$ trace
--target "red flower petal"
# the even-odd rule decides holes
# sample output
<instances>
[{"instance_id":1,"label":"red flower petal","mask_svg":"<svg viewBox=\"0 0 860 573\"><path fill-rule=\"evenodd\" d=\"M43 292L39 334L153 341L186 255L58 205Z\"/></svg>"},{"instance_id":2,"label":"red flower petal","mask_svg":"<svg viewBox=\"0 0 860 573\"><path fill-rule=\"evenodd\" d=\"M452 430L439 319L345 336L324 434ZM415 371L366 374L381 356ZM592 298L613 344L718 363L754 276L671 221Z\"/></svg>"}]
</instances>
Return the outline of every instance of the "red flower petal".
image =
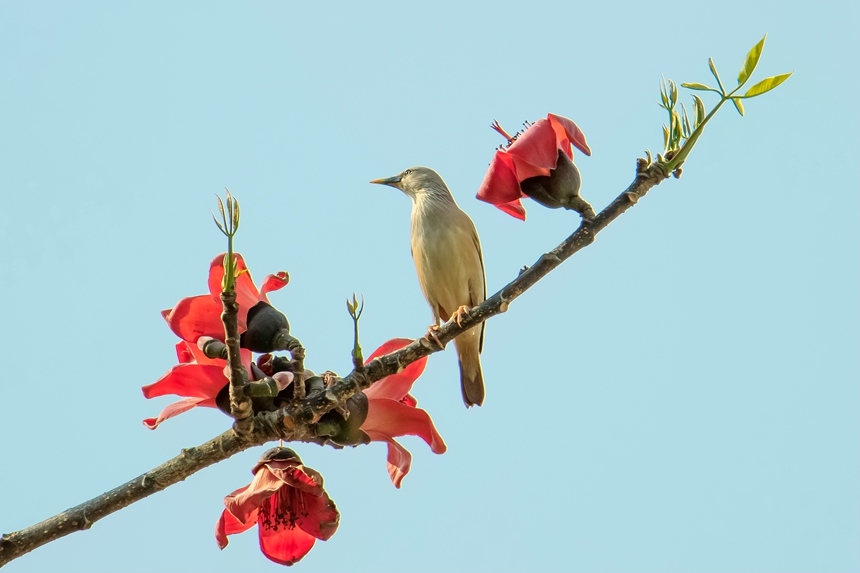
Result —
<instances>
[{"instance_id":1,"label":"red flower petal","mask_svg":"<svg viewBox=\"0 0 860 573\"><path fill-rule=\"evenodd\" d=\"M189 345L186 341L182 340L175 345L177 357L179 363L190 363L195 362L194 352L193 354L192 348L196 348L196 345L192 344Z\"/></svg>"},{"instance_id":2,"label":"red flower petal","mask_svg":"<svg viewBox=\"0 0 860 573\"><path fill-rule=\"evenodd\" d=\"M305 556L314 545L316 538L298 527L289 528L281 527L275 530L260 524L258 526L260 547L263 553L268 559L283 565L292 565Z\"/></svg>"},{"instance_id":3,"label":"red flower petal","mask_svg":"<svg viewBox=\"0 0 860 573\"><path fill-rule=\"evenodd\" d=\"M266 471L270 472L274 478L279 480L287 487L292 487L300 491L308 493L314 496L319 496L324 494L322 487L322 476L314 470L301 465L290 464L289 460L286 462L280 461L271 461L264 464ZM278 467L285 463L290 465L286 467Z\"/></svg>"},{"instance_id":4,"label":"red flower petal","mask_svg":"<svg viewBox=\"0 0 860 573\"><path fill-rule=\"evenodd\" d=\"M387 398L398 401L408 394L417 378L424 372L428 357L424 357L406 366L401 372L399 372L388 376L376 382L369 388L364 391L368 398ZM413 339L403 338L396 338L388 341L374 351L366 361L365 364L380 356L394 352L412 343Z\"/></svg>"},{"instance_id":5,"label":"red flower petal","mask_svg":"<svg viewBox=\"0 0 860 573\"><path fill-rule=\"evenodd\" d=\"M368 401L368 411L366 421L361 425L361 429L369 435L374 432L393 437L412 435L421 437L430 447L434 453L441 454L445 452L447 448L441 436L436 429L429 415L425 410L409 406L397 401L385 399L373 399Z\"/></svg>"},{"instance_id":6,"label":"red flower petal","mask_svg":"<svg viewBox=\"0 0 860 573\"><path fill-rule=\"evenodd\" d=\"M223 367L218 365L189 363L176 365L166 374L156 382L142 387L143 394L147 398L172 394L186 397L205 398L214 399L222 387L228 382L223 373Z\"/></svg>"},{"instance_id":7,"label":"red flower petal","mask_svg":"<svg viewBox=\"0 0 860 573\"><path fill-rule=\"evenodd\" d=\"M226 536L246 531L255 525L257 521L257 510L254 509L253 516L249 516L248 522L244 524L238 520L230 513L225 509L222 513L216 525L215 533L216 541L222 551L228 544L228 537Z\"/></svg>"},{"instance_id":8,"label":"red flower petal","mask_svg":"<svg viewBox=\"0 0 860 573\"><path fill-rule=\"evenodd\" d=\"M289 487L271 473L266 467L255 472L254 478L249 485L239 489L224 498L225 509L243 523L248 523L251 515L270 497L283 487Z\"/></svg>"},{"instance_id":9,"label":"red flower petal","mask_svg":"<svg viewBox=\"0 0 860 573\"><path fill-rule=\"evenodd\" d=\"M522 195L512 157L503 151L496 151L477 193L476 197L481 200L497 206L503 204L519 200Z\"/></svg>"},{"instance_id":10,"label":"red flower petal","mask_svg":"<svg viewBox=\"0 0 860 573\"><path fill-rule=\"evenodd\" d=\"M409 471L412 457L409 451L402 446L391 437L379 432L366 432L372 441L386 441L388 446L387 463L387 467L390 478L396 488L400 488L402 480Z\"/></svg>"},{"instance_id":11,"label":"red flower petal","mask_svg":"<svg viewBox=\"0 0 860 573\"><path fill-rule=\"evenodd\" d=\"M202 336L208 336L223 340L225 335L220 316L222 309L220 301L213 300L210 295L199 295L181 299L174 308L162 313L172 331L183 340L193 343Z\"/></svg>"},{"instance_id":12,"label":"red flower petal","mask_svg":"<svg viewBox=\"0 0 860 573\"><path fill-rule=\"evenodd\" d=\"M569 147L571 144L581 151L586 155L591 156L591 151L586 141L584 133L580 129L573 121L565 117L549 113L547 117L556 132L557 136L560 141L559 146L562 149L572 158L572 154Z\"/></svg>"},{"instance_id":13,"label":"red flower petal","mask_svg":"<svg viewBox=\"0 0 860 573\"><path fill-rule=\"evenodd\" d=\"M495 204L495 206L504 212L516 218L524 221L526 218L526 212L519 198L517 200L506 203Z\"/></svg>"},{"instance_id":14,"label":"red flower petal","mask_svg":"<svg viewBox=\"0 0 860 573\"><path fill-rule=\"evenodd\" d=\"M366 359L365 364L367 364L376 358L399 350L411 344L415 340L406 338L394 338L385 342L379 347Z\"/></svg>"},{"instance_id":15,"label":"red flower petal","mask_svg":"<svg viewBox=\"0 0 860 573\"><path fill-rule=\"evenodd\" d=\"M214 398L209 400L200 398L185 398L166 406L156 418L148 418L143 420L143 424L149 429L154 430L164 421L199 406L217 407L215 403Z\"/></svg>"},{"instance_id":16,"label":"red flower petal","mask_svg":"<svg viewBox=\"0 0 860 573\"><path fill-rule=\"evenodd\" d=\"M300 515L296 521L297 526L309 534L324 541L332 537L338 528L339 522L339 513L334 503L324 491L321 496L315 496L308 494L302 494L302 507L306 515Z\"/></svg>"},{"instance_id":17,"label":"red flower petal","mask_svg":"<svg viewBox=\"0 0 860 573\"><path fill-rule=\"evenodd\" d=\"M236 300L239 306L238 319L240 333L247 329L246 319L248 311L261 300L261 295L253 281L243 257L239 253L234 253L237 262L236 267L237 275L235 283ZM222 288L222 283L225 272L223 266L225 254L222 253L214 258L210 264L210 270L208 282L211 297L219 304L218 318L220 322L220 295Z\"/></svg>"},{"instance_id":18,"label":"red flower petal","mask_svg":"<svg viewBox=\"0 0 860 573\"><path fill-rule=\"evenodd\" d=\"M284 271L277 272L279 273L269 275L265 278L260 290L260 300L268 302L267 293L281 289L289 283L289 275Z\"/></svg>"},{"instance_id":19,"label":"red flower petal","mask_svg":"<svg viewBox=\"0 0 860 573\"><path fill-rule=\"evenodd\" d=\"M518 182L533 176L546 176L550 174L550 170L557 166L559 143L556 133L548 119L540 119L532 125L522 134L517 139L507 150L507 154L513 158Z\"/></svg>"}]
</instances>

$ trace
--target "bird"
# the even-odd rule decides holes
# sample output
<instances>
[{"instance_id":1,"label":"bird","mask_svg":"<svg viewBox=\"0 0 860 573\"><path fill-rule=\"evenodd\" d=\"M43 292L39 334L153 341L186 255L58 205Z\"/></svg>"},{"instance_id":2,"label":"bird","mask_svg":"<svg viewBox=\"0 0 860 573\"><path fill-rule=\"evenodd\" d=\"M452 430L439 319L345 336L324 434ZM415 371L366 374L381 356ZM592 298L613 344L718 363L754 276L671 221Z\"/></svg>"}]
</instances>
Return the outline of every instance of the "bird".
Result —
<instances>
[{"instance_id":1,"label":"bird","mask_svg":"<svg viewBox=\"0 0 860 573\"><path fill-rule=\"evenodd\" d=\"M431 168L411 167L392 177L373 180L369 183L387 185L399 189L412 199L411 224L411 248L420 287L431 309L434 323L428 328L428 337L436 338L434 332L439 329L439 323L455 319L459 324L463 313L486 300L486 280L481 246L475 225L469 216L460 209L442 177ZM482 405L486 396L480 357L482 351L485 325L481 323L456 337L454 343L458 356L462 396L466 407Z\"/></svg>"}]
</instances>

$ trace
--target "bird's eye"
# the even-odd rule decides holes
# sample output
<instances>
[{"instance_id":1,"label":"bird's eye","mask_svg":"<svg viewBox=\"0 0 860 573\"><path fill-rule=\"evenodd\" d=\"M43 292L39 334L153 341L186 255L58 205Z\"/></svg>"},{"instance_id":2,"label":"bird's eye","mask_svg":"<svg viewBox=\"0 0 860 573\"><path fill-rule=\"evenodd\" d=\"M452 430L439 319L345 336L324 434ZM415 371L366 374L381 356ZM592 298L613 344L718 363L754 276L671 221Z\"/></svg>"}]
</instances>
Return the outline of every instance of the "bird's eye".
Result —
<instances>
[{"instance_id":1,"label":"bird's eye","mask_svg":"<svg viewBox=\"0 0 860 573\"><path fill-rule=\"evenodd\" d=\"M408 169L403 172L403 176L406 176L410 174L411 173L411 169Z\"/></svg>"}]
</instances>

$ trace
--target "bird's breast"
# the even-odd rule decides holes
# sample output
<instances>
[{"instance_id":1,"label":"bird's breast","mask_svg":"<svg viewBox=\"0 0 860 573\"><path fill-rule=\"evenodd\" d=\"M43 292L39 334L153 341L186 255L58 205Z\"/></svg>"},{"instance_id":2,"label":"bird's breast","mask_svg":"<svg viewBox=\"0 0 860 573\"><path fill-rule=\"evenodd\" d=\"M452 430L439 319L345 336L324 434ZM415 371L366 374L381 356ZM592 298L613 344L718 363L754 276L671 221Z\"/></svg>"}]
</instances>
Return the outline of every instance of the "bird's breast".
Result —
<instances>
[{"instance_id":1,"label":"bird's breast","mask_svg":"<svg viewBox=\"0 0 860 573\"><path fill-rule=\"evenodd\" d=\"M413 211L411 239L412 251L420 285L428 302L440 319L445 320L462 305L473 305L474 284L483 284L483 269L475 238L474 225L465 213L455 208L457 212L440 213Z\"/></svg>"}]
</instances>

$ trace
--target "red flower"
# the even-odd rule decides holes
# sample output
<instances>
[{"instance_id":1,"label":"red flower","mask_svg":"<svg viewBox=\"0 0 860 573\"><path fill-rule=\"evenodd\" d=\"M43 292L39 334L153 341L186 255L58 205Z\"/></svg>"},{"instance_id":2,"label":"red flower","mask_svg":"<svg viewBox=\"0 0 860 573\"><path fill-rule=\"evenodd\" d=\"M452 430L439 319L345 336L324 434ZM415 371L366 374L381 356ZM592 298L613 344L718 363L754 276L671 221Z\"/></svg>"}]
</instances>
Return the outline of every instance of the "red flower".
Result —
<instances>
[{"instance_id":1,"label":"red flower","mask_svg":"<svg viewBox=\"0 0 860 573\"><path fill-rule=\"evenodd\" d=\"M164 421L198 406L217 408L216 397L220 391L229 381L226 360L208 358L196 344L181 341L176 344L177 356L180 363L172 368L156 382L142 387L143 395L148 398L172 394L186 397L165 407L157 418L148 418L142 421L147 428L154 429ZM242 362L250 376L251 351L240 349ZM292 380L291 373L280 373L279 377L288 376ZM279 380L279 384L287 385L288 380Z\"/></svg>"},{"instance_id":2,"label":"red flower","mask_svg":"<svg viewBox=\"0 0 860 573\"><path fill-rule=\"evenodd\" d=\"M213 259L210 265L208 284L209 294L183 298L174 308L161 312L173 332L183 340L194 343L203 335L222 340L224 339L224 328L221 320L222 304L220 299L221 285L224 274L223 260L225 254L220 254ZM239 305L238 320L240 333L247 329L246 322L248 311L260 301L268 303L267 293L284 287L289 281L289 275L283 271L265 278L262 288L258 290L252 279L242 256L236 253L238 275L235 286L236 298Z\"/></svg>"},{"instance_id":3,"label":"red flower","mask_svg":"<svg viewBox=\"0 0 860 573\"><path fill-rule=\"evenodd\" d=\"M143 422L149 429L154 429L165 420L199 406L217 408L216 397L229 381L226 360L207 358L197 345L202 337L224 340L224 327L221 321L222 305L220 298L221 284L224 274L224 254L220 254L211 261L208 280L210 294L183 298L173 309L163 311L162 315L173 332L182 339L176 346L179 363L157 381L142 388L145 397L150 398L171 394L179 395L185 398L166 407L157 418L147 418ZM266 277L262 288L258 290L252 279L241 255L236 254L238 276L235 284L236 298L239 305L238 319L240 332L246 330L248 311L261 301L268 303L267 293L282 288L290 279L284 271ZM240 355L250 380L254 379L250 369L251 350L241 349ZM284 387L293 379L290 373L282 373L275 376L280 386Z\"/></svg>"},{"instance_id":4,"label":"red flower","mask_svg":"<svg viewBox=\"0 0 860 573\"><path fill-rule=\"evenodd\" d=\"M547 119L541 119L531 125L519 137L511 138L497 126L497 130L509 139L509 146L505 149L497 150L477 194L478 199L492 204L516 218L525 220L525 211L519 199L528 195L522 188L522 182L529 178L550 176L558 165L561 151L568 159L573 160L572 145L587 155L591 155L591 151L582 132L574 122L564 117L548 113ZM538 197L532 197L543 203Z\"/></svg>"},{"instance_id":5,"label":"red flower","mask_svg":"<svg viewBox=\"0 0 860 573\"><path fill-rule=\"evenodd\" d=\"M323 489L323 477L316 471L303 465L294 451L283 447L275 447L264 453L253 470L254 478L249 485L239 489L224 498L225 509L216 525L215 534L218 545L222 550L228 543L227 536L245 531L257 524L261 550L266 557L279 564L291 565L297 562L309 552L317 539L326 541L336 532L339 521L339 513L334 503Z\"/></svg>"},{"instance_id":6,"label":"red flower","mask_svg":"<svg viewBox=\"0 0 860 573\"><path fill-rule=\"evenodd\" d=\"M379 380L363 392L368 400L367 417L360 427L373 441L385 441L388 446L388 471L394 485L399 488L404 477L409 471L412 457L410 453L393 438L412 434L421 437L437 455L443 453L448 449L426 410L417 408L417 400L409 394L413 384L423 372L427 361L425 357L406 366L402 371ZM373 352L366 362L367 363L379 356L393 352L414 342L410 339L398 338L388 341Z\"/></svg>"}]
</instances>

